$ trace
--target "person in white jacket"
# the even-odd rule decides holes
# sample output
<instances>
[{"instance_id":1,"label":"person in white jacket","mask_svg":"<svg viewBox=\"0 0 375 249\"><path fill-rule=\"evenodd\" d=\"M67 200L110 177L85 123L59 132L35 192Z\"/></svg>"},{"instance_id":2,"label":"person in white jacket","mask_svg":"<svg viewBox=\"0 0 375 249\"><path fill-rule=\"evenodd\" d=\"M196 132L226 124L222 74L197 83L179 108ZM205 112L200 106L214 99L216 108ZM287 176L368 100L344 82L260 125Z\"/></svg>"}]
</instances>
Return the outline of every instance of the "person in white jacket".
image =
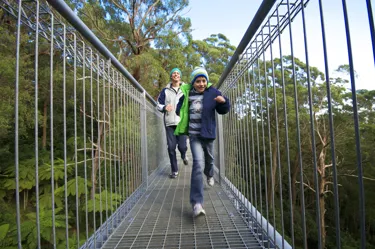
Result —
<instances>
[{"instance_id":1,"label":"person in white jacket","mask_svg":"<svg viewBox=\"0 0 375 249\"><path fill-rule=\"evenodd\" d=\"M180 85L184 83L180 81L182 75L180 69L176 68L173 68L170 73L170 78L171 80L165 88L163 88L159 95L157 108L160 112L164 113L164 122L166 131L168 151L171 167L171 172L169 176L172 178L176 178L178 175L178 168L176 150L176 145L180 152L183 162L186 166L188 162L186 155L187 150L186 135L177 136L173 134L180 120L180 117L176 115L176 107L178 103L181 96L183 95L180 89Z\"/></svg>"}]
</instances>

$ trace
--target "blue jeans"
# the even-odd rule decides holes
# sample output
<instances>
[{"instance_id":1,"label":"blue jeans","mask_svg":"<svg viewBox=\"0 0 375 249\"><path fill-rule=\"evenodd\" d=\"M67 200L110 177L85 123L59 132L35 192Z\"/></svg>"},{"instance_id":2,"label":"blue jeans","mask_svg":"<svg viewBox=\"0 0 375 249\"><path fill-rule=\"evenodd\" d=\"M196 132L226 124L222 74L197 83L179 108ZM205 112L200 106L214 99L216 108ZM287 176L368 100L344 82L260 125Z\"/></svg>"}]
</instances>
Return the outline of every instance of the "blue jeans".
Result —
<instances>
[{"instance_id":1,"label":"blue jeans","mask_svg":"<svg viewBox=\"0 0 375 249\"><path fill-rule=\"evenodd\" d=\"M190 141L190 145L193 158L192 172L191 177L190 198L190 202L193 206L197 203L203 204L203 192L204 194L203 185L203 173L207 177L213 177L214 171L214 164L213 149L214 139L205 139L198 136L189 136Z\"/></svg>"},{"instance_id":2,"label":"blue jeans","mask_svg":"<svg viewBox=\"0 0 375 249\"><path fill-rule=\"evenodd\" d=\"M176 153L176 145L177 145L179 152L180 150L181 157L183 160L186 156L187 146L186 142L187 136L185 135L178 136L174 135L174 132L176 128L176 126L166 126L166 133L167 139L168 151L171 167L171 171L174 172L178 172L177 158Z\"/></svg>"}]
</instances>

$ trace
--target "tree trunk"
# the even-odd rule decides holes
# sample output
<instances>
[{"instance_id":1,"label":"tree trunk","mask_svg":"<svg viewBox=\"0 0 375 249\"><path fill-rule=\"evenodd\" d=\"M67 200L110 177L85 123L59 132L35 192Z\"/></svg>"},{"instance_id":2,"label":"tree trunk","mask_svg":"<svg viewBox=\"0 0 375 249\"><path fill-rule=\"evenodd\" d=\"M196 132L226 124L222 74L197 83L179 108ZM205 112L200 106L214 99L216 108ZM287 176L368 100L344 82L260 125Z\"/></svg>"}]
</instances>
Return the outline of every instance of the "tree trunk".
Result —
<instances>
[{"instance_id":1,"label":"tree trunk","mask_svg":"<svg viewBox=\"0 0 375 249\"><path fill-rule=\"evenodd\" d=\"M104 123L100 123L99 128L99 132L97 142L97 148L95 151L94 160L93 171L91 175L92 186L91 193L91 197L94 201L95 197L95 191L97 183L97 177L96 177L98 169L99 169L99 164L100 160L99 155L99 150L100 152L102 145L101 147L102 140Z\"/></svg>"},{"instance_id":2,"label":"tree trunk","mask_svg":"<svg viewBox=\"0 0 375 249\"><path fill-rule=\"evenodd\" d=\"M299 168L298 166L299 160L299 156L297 151L296 154L294 162L294 165L291 174L292 174L291 178L292 198L292 210L294 213L296 202L296 188L297 176L299 172Z\"/></svg>"},{"instance_id":3,"label":"tree trunk","mask_svg":"<svg viewBox=\"0 0 375 249\"><path fill-rule=\"evenodd\" d=\"M140 79L140 73L141 71L139 66L135 66L137 67L133 70L133 76L138 82Z\"/></svg>"},{"instance_id":4,"label":"tree trunk","mask_svg":"<svg viewBox=\"0 0 375 249\"><path fill-rule=\"evenodd\" d=\"M46 147L47 141L47 126L48 104L48 100L46 100L44 101L43 112L43 126L42 133L43 131L42 138L42 147L45 151Z\"/></svg>"},{"instance_id":5,"label":"tree trunk","mask_svg":"<svg viewBox=\"0 0 375 249\"><path fill-rule=\"evenodd\" d=\"M276 142L273 143L272 160L273 160L272 165L272 169L271 176L268 183L268 200L270 200L270 203L273 208L273 202L274 200L272 198L272 192L275 193L277 192L276 187L277 186L276 181L277 163L277 146Z\"/></svg>"},{"instance_id":6,"label":"tree trunk","mask_svg":"<svg viewBox=\"0 0 375 249\"><path fill-rule=\"evenodd\" d=\"M318 164L320 176L319 189L320 212L321 216L320 217L321 228L322 248L325 248L326 239L325 218L325 192L324 194L326 182L325 169L325 163L326 153L325 142L319 155Z\"/></svg>"},{"instance_id":7,"label":"tree trunk","mask_svg":"<svg viewBox=\"0 0 375 249\"><path fill-rule=\"evenodd\" d=\"M23 193L24 198L23 203L23 209L26 210L26 204L27 200L26 202L27 198L27 191L26 189Z\"/></svg>"}]
</instances>

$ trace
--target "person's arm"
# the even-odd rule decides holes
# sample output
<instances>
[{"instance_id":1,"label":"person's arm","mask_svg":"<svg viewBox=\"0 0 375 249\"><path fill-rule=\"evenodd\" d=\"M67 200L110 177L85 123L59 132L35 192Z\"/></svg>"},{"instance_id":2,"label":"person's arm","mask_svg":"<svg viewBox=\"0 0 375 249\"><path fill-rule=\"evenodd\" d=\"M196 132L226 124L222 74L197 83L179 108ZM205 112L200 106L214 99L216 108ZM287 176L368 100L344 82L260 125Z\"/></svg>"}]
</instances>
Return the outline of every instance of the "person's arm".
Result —
<instances>
[{"instance_id":1,"label":"person's arm","mask_svg":"<svg viewBox=\"0 0 375 249\"><path fill-rule=\"evenodd\" d=\"M230 103L229 99L225 96L222 96L221 92L217 90L217 97L215 98L216 104L216 111L220 114L225 114L229 112L230 108Z\"/></svg>"},{"instance_id":2,"label":"person's arm","mask_svg":"<svg viewBox=\"0 0 375 249\"><path fill-rule=\"evenodd\" d=\"M181 96L177 105L176 110L176 115L180 116L180 110L182 106L185 96Z\"/></svg>"},{"instance_id":3,"label":"person's arm","mask_svg":"<svg viewBox=\"0 0 375 249\"><path fill-rule=\"evenodd\" d=\"M166 99L165 89L164 87L159 95L157 102L158 102L157 105L157 110L163 113L166 112L165 97Z\"/></svg>"}]
</instances>

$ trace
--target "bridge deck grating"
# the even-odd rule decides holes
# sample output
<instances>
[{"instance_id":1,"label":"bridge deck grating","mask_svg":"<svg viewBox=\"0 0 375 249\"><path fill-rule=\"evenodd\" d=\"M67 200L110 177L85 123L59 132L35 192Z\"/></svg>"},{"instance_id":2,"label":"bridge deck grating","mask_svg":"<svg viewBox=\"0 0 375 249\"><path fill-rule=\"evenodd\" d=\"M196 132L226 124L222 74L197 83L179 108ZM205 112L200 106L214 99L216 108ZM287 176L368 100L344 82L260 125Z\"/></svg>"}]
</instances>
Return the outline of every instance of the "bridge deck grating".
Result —
<instances>
[{"instance_id":1,"label":"bridge deck grating","mask_svg":"<svg viewBox=\"0 0 375 249\"><path fill-rule=\"evenodd\" d=\"M185 166L181 164L180 169L179 176L175 179L168 178L169 171L168 167L160 171L145 193L104 244L103 248L107 249L120 248L255 248L264 248L236 209L232 202L216 181L214 187L210 187L205 183L204 192L204 207L206 212L206 216L192 217L192 208L189 202L191 164Z\"/></svg>"}]
</instances>

